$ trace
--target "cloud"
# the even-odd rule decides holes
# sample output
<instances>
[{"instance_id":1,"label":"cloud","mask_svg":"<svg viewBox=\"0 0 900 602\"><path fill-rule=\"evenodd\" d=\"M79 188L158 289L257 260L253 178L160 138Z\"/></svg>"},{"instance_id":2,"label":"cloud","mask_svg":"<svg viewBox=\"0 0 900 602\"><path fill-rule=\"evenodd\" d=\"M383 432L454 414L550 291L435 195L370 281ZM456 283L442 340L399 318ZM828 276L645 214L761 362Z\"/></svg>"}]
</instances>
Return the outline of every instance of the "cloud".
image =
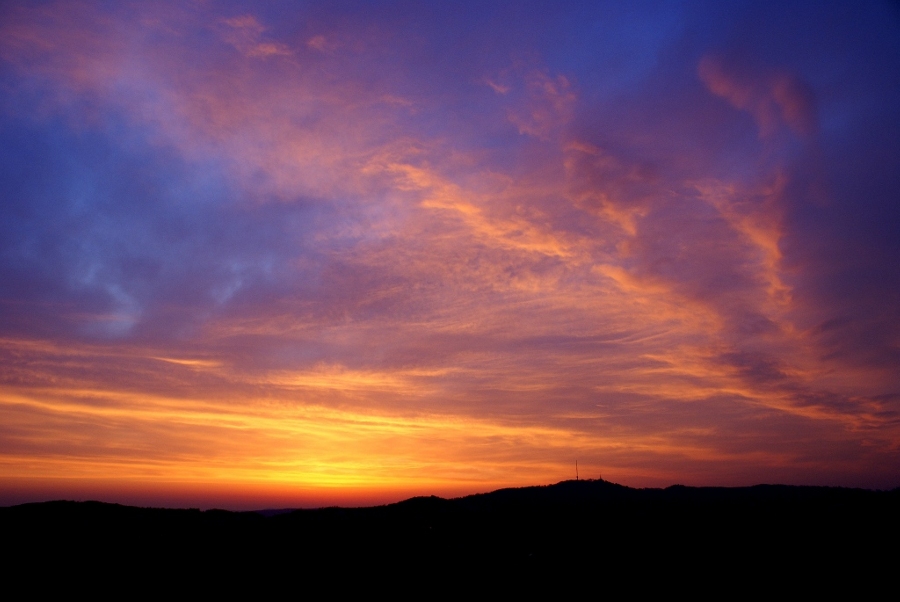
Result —
<instances>
[{"instance_id":1,"label":"cloud","mask_svg":"<svg viewBox=\"0 0 900 602\"><path fill-rule=\"evenodd\" d=\"M75 9L65 4L10 9L2 26L0 83L7 92L0 117L0 301L4 312L0 384L5 477L115 474L117 478L250 484L300 482L316 490L332 487L463 490L557 479L578 455L580 463L631 484L797 482L890 485L897 452L896 236L895 143L887 120L889 99L828 84L820 66L840 63L824 49L783 41L786 49L811 48L811 64L790 53L764 54L779 41L756 42L752 20L684 8L683 20L607 40L592 29L595 20L561 6L540 15L479 12L478 27L424 7L415 22L386 10L361 18L328 9L228 11L207 5L107 10L90 2ZM851 61L868 57L851 44ZM888 81L888 64L872 67Z\"/></svg>"},{"instance_id":2,"label":"cloud","mask_svg":"<svg viewBox=\"0 0 900 602\"><path fill-rule=\"evenodd\" d=\"M508 119L521 133L545 140L570 121L576 98L569 81L564 75L552 76L544 70L534 69L526 73L523 79L524 97L520 106L510 109L508 113ZM489 84L496 91L502 91L502 87Z\"/></svg>"},{"instance_id":3,"label":"cloud","mask_svg":"<svg viewBox=\"0 0 900 602\"><path fill-rule=\"evenodd\" d=\"M262 58L274 56L291 56L293 53L287 45L281 43L269 41L262 41L262 37L266 29L253 15L244 15L223 20L224 24L230 28L224 34L224 38L238 50L250 57Z\"/></svg>"},{"instance_id":4,"label":"cloud","mask_svg":"<svg viewBox=\"0 0 900 602\"><path fill-rule=\"evenodd\" d=\"M319 52L327 52L331 51L335 48L335 44L329 40L326 36L320 34L313 36L307 40L306 45L310 48Z\"/></svg>"},{"instance_id":5,"label":"cloud","mask_svg":"<svg viewBox=\"0 0 900 602\"><path fill-rule=\"evenodd\" d=\"M699 77L712 93L725 99L734 107L751 113L758 124L761 138L773 137L779 127L786 126L796 134L805 137L813 136L817 128L817 122L814 98L809 86L805 84L796 76L786 72L774 72L764 75L743 73L733 68L728 69L721 59L711 56L705 56L698 65Z\"/></svg>"}]
</instances>

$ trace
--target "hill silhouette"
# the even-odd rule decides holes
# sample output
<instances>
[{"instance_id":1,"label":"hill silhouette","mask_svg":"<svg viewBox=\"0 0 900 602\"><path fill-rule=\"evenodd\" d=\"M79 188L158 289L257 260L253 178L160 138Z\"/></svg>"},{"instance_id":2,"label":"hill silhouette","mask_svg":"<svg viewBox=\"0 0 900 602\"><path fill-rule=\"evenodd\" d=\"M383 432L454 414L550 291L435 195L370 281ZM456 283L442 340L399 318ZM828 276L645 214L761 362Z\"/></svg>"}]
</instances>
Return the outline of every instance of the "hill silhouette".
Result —
<instances>
[{"instance_id":1,"label":"hill silhouette","mask_svg":"<svg viewBox=\"0 0 900 602\"><path fill-rule=\"evenodd\" d=\"M443 583L445 588L473 582L514 583L518 587L544 586L577 574L595 579L635 579L633 587L702 588L721 581L755 587L780 583L818 583L829 588L871 585L893 573L897 562L896 543L900 530L900 491L770 485L739 488L699 488L676 486L663 489L635 489L600 480L581 480L542 486L506 489L454 499L417 497L386 506L264 512L142 508L95 502L46 502L0 508L0 522L6 549L16 552L6 566L10 574L42 567L79 583L99 568L133 580L159 579L199 583L274 582L298 578L306 582L354 579L373 584Z\"/></svg>"}]
</instances>

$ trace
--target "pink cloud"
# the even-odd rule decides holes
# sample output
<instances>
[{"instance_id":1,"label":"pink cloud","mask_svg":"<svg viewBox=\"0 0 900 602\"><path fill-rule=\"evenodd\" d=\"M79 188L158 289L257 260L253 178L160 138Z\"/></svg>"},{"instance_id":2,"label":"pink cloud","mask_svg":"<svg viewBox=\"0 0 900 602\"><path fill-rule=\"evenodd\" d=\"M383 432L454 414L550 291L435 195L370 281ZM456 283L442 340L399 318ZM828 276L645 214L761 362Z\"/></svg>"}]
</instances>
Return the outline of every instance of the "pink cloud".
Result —
<instances>
[{"instance_id":1,"label":"pink cloud","mask_svg":"<svg viewBox=\"0 0 900 602\"><path fill-rule=\"evenodd\" d=\"M854 469L868 471L873 482L887 482L899 435L891 413L896 376L825 358L814 330L797 316L816 310L797 300L797 271L808 269L789 259L797 172L775 152L788 131L804 139L817 133L811 88L791 70L744 71L707 57L696 69L708 92L691 79L659 100L642 87L626 99L604 100L580 93L591 73L566 71L538 60L504 69L509 53L490 61L475 49L461 75L402 45L408 39L383 22L345 30L313 19L295 26L251 15L212 15L205 7L106 14L91 5L17 11L4 24L0 52L21 87L39 86L41 110L22 105L18 114L34 120L53 118L69 126L142 147L140 158L162 154L202 184L168 196L183 180L164 182L141 197L142 185L123 189L138 197L127 213L118 187L105 206L90 207L121 229L122 215L141 225L176 205L191 205L190 220L127 236L107 257L84 254L83 273L97 273L96 265L115 267L96 297L126 290L143 312L128 332L133 334L90 344L72 334L62 345L35 334L1 340L0 432L9 451L0 460L0 475L24 479L29 471L51 480L70 473L97 479L105 469L123 479L206 479L220 486L257 486L260 480L307 483L309 487L375 487L375 479L400 492L427 486L433 493L551 480L575 455L605 476L636 484L746 484L747 480L839 478L853 484ZM155 272L140 245L192 242ZM728 138L733 124L750 121L727 105L753 116L764 150ZM190 314L189 328L171 328L169 315ZM720 167L718 154L731 154L739 170ZM696 110L718 104L722 123ZM416 38L410 48L430 50L431 37ZM79 231L79 242L112 234ZM94 322L116 312L95 308Z\"/></svg>"},{"instance_id":2,"label":"pink cloud","mask_svg":"<svg viewBox=\"0 0 900 602\"><path fill-rule=\"evenodd\" d=\"M553 133L557 132L571 120L576 100L576 96L568 79L563 75L552 76L544 69L533 69L524 75L522 85L524 89L524 95L520 105L509 109L508 118L518 129L520 133L547 141ZM502 92L505 88L498 84L488 84L497 92Z\"/></svg>"},{"instance_id":3,"label":"pink cloud","mask_svg":"<svg viewBox=\"0 0 900 602\"><path fill-rule=\"evenodd\" d=\"M799 78L789 73L776 71L763 75L751 74L727 67L721 59L707 56L698 64L698 75L712 93L725 99L735 108L749 112L757 122L762 138L772 137L780 126L786 126L796 134L807 138L816 132L816 114L813 96L808 87Z\"/></svg>"}]
</instances>

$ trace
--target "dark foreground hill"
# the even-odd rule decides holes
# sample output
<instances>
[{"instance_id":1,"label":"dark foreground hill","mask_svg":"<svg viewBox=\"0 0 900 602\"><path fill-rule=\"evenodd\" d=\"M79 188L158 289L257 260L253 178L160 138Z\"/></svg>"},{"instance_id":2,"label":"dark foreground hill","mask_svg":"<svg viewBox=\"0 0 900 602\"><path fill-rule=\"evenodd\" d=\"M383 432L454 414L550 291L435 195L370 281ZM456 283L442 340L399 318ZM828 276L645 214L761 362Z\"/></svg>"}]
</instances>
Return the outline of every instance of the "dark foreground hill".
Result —
<instances>
[{"instance_id":1,"label":"dark foreground hill","mask_svg":"<svg viewBox=\"0 0 900 602\"><path fill-rule=\"evenodd\" d=\"M881 492L856 489L759 485L747 488L700 488L634 489L600 481L564 481L555 485L503 490L451 500L421 497L381 507L300 510L268 516L260 513L139 508L95 502L51 502L0 508L0 528L9 558L4 571L12 576L38 570L85 585L105 575L143 583L188 582L200 587L290 582L297 585L328 582L335 587L414 588L424 583L449 588L486 582L519 588L571 582L607 583L634 589L713 590L717 583L741 584L741 588L858 588L892 580L897 566L900 529L900 490Z\"/></svg>"}]
</instances>

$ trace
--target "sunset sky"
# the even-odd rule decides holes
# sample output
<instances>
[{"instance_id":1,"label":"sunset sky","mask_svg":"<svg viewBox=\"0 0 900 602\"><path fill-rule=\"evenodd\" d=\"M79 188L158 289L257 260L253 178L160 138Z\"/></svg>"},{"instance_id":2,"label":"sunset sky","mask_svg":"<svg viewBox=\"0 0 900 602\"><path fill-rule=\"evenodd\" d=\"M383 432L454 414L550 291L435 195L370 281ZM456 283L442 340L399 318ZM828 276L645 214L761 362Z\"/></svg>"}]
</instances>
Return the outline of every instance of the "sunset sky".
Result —
<instances>
[{"instance_id":1,"label":"sunset sky","mask_svg":"<svg viewBox=\"0 0 900 602\"><path fill-rule=\"evenodd\" d=\"M248 508L385 503L414 495L452 496L575 478L601 478L632 486L806 484L891 488L900 486L900 6L885 2L253 2L186 0L178 2L2 2L0 14L0 505L65 497L150 505Z\"/></svg>"}]
</instances>

